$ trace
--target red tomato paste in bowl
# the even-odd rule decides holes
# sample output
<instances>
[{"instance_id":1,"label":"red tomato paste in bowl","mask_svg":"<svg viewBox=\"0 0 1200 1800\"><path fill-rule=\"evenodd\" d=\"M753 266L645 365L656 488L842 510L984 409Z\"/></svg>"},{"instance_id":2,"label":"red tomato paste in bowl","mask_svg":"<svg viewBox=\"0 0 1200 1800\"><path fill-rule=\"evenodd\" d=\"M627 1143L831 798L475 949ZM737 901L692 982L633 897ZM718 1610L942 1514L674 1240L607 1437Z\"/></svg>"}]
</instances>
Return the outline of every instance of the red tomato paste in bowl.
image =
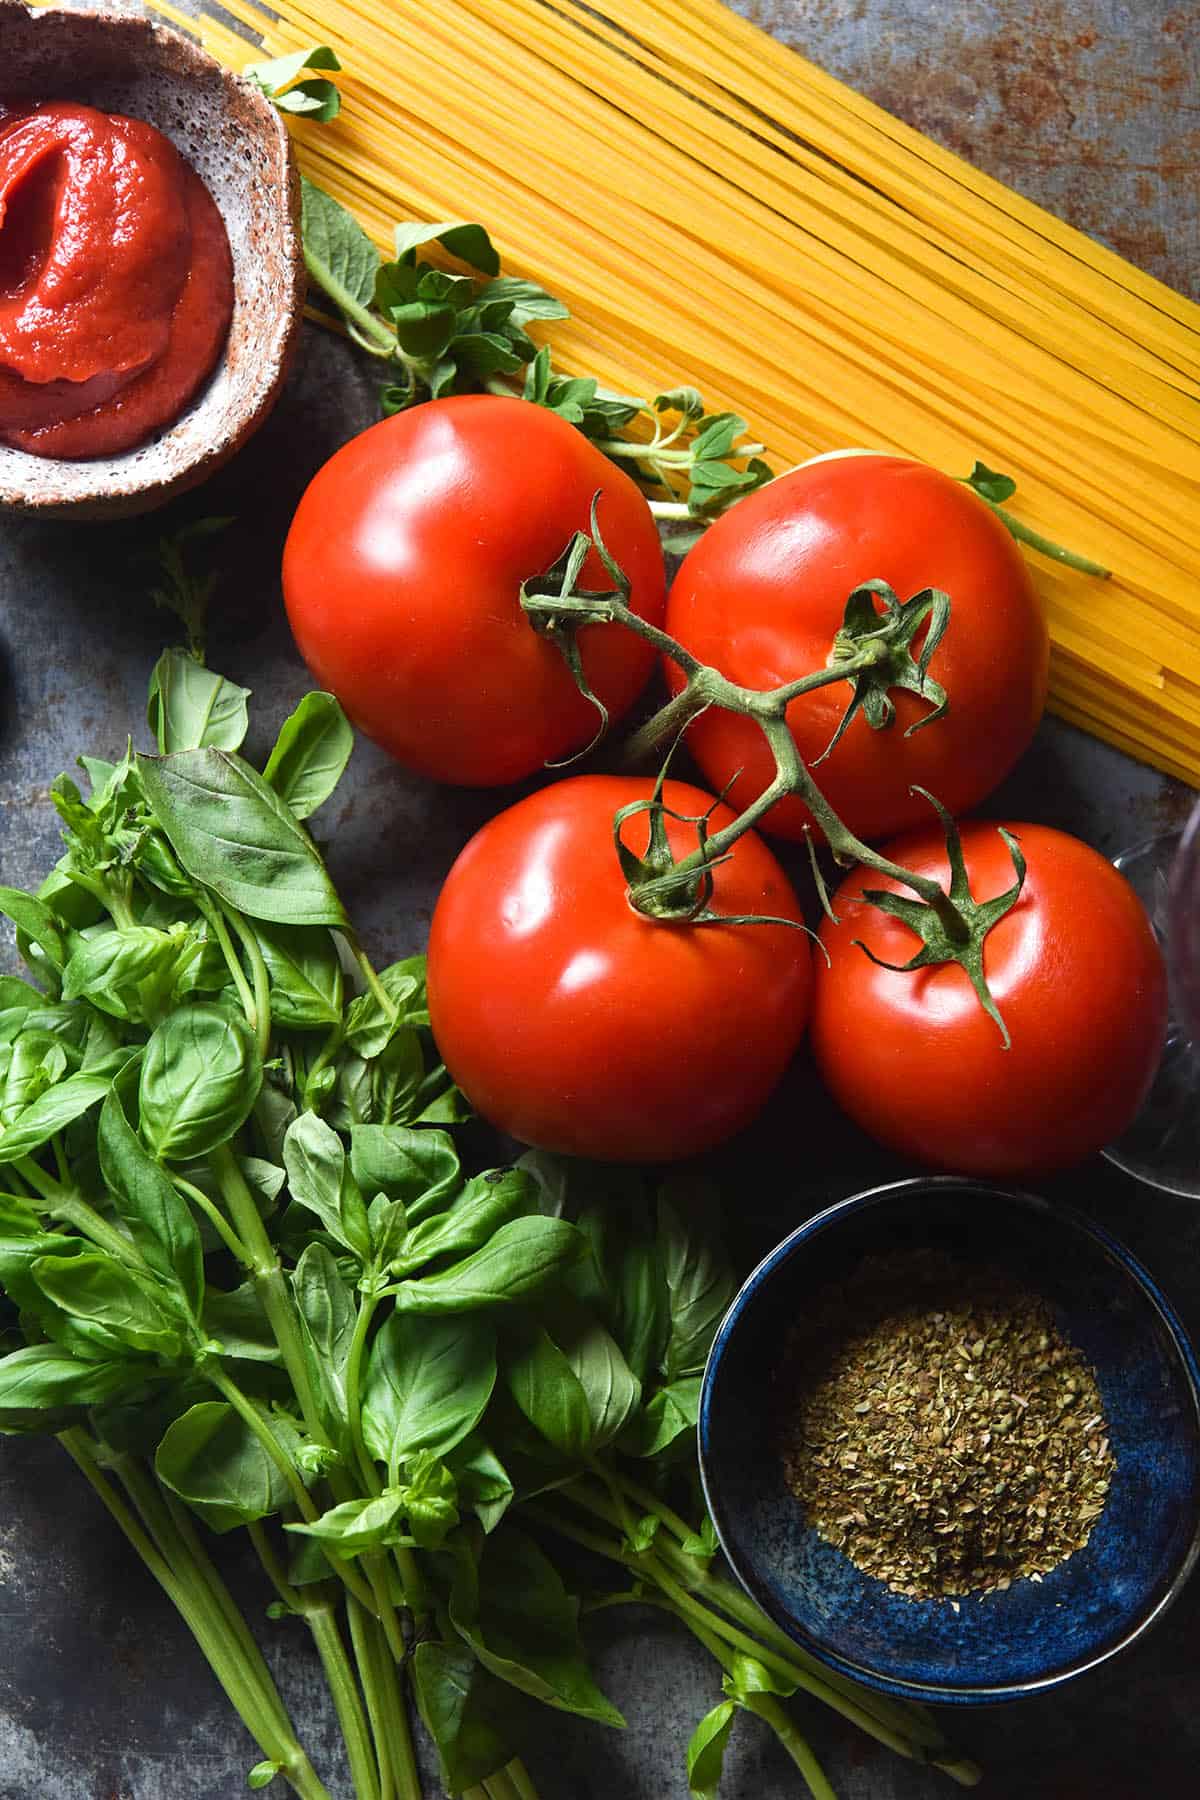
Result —
<instances>
[{"instance_id":1,"label":"red tomato paste in bowl","mask_svg":"<svg viewBox=\"0 0 1200 1800\"><path fill-rule=\"evenodd\" d=\"M131 449L177 418L211 374L227 338L234 297L232 260L223 220L204 183L161 132L143 122L71 102L0 112L0 443L41 456L68 459L104 458Z\"/></svg>"}]
</instances>

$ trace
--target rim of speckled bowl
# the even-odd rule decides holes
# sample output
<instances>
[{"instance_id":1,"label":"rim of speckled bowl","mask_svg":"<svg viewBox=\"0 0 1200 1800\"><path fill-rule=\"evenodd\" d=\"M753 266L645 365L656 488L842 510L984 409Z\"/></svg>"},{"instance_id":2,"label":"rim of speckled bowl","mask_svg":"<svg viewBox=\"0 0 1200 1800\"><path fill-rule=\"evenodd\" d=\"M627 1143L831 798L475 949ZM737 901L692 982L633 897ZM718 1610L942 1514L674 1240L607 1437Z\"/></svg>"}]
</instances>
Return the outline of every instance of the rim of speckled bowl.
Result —
<instances>
[{"instance_id":1,"label":"rim of speckled bowl","mask_svg":"<svg viewBox=\"0 0 1200 1800\"><path fill-rule=\"evenodd\" d=\"M1093 1656L1029 1681L958 1685L910 1681L885 1674L845 1656L800 1623L759 1576L756 1560L742 1551L721 1502L719 1480L709 1480L708 1443L714 1386L720 1362L739 1323L762 1289L779 1274L808 1240L862 1209L922 1193L957 1191L976 1193L1049 1216L1098 1243L1128 1280L1140 1289L1161 1320L1186 1379L1200 1433L1200 1363L1180 1319L1148 1271L1116 1236L1075 1207L1029 1192L957 1176L919 1176L874 1186L829 1205L799 1226L761 1260L739 1288L712 1342L702 1381L697 1432L700 1474L705 1500L723 1552L736 1577L755 1603L802 1648L835 1671L894 1697L938 1704L997 1704L1048 1691L1106 1663L1141 1638L1158 1621L1178 1597L1200 1557L1200 1512L1177 1570L1154 1605L1112 1643Z\"/></svg>"}]
</instances>

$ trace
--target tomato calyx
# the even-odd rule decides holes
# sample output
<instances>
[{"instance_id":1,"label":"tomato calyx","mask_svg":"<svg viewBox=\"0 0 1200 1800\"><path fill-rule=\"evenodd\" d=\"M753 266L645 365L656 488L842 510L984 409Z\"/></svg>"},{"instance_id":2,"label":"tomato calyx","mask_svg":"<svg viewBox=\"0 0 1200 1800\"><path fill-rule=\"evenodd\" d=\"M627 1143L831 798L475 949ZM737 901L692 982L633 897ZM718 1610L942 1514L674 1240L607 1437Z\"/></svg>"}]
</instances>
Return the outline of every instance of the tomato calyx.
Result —
<instances>
[{"instance_id":1,"label":"tomato calyx","mask_svg":"<svg viewBox=\"0 0 1200 1800\"><path fill-rule=\"evenodd\" d=\"M828 757L859 711L873 730L887 729L894 723L896 709L890 690L905 689L930 702L930 710L907 727L906 737L934 722L948 711L949 698L944 687L929 674L929 665L950 620L951 600L943 590L928 587L902 603L887 581L872 579L859 584L848 597L843 618L827 660L827 668L840 672L852 687L852 698L826 748L813 764L814 768ZM924 637L917 655L913 655L914 641L924 628Z\"/></svg>"},{"instance_id":2,"label":"tomato calyx","mask_svg":"<svg viewBox=\"0 0 1200 1800\"><path fill-rule=\"evenodd\" d=\"M851 686L852 698L819 762L828 756L859 711L874 730L890 728L897 713L890 690L905 689L930 702L930 711L907 728L906 737L944 715L950 703L946 691L928 669L950 621L951 600L944 591L929 587L902 603L887 581L872 578L854 587L824 668L768 690L748 689L729 680L715 668L702 664L664 631L644 621L629 608L631 583L606 547L598 522L599 492L592 497L589 532L577 531L551 567L523 582L519 601L533 629L554 643L565 660L580 693L598 710L598 728L590 744L565 761L588 755L608 733L609 713L588 685L577 642L578 632L585 626L617 623L635 632L682 669L685 687L628 741L624 759L632 765L677 735L710 704L757 718L760 723L783 718L790 703L815 689L845 681ZM614 585L609 590L588 589L579 584L584 565L594 549ZM913 647L922 630L925 634L915 657Z\"/></svg>"},{"instance_id":3,"label":"tomato calyx","mask_svg":"<svg viewBox=\"0 0 1200 1800\"><path fill-rule=\"evenodd\" d=\"M665 805L663 791L670 761L670 754L659 771L651 797L632 801L616 811L613 820L614 845L626 883L626 898L635 911L658 922L680 925L720 924L725 925L774 924L800 930L820 943L818 935L799 921L775 915L749 914L733 915L714 911L710 904L714 892L713 869L730 859L731 849L714 855L709 828L713 813L727 800L727 792L713 799L708 809L696 815L685 815ZM667 817L696 830L696 852L678 861L670 846L666 826ZM639 855L624 841L623 828L629 819L645 813L648 820L647 849Z\"/></svg>"},{"instance_id":4,"label":"tomato calyx","mask_svg":"<svg viewBox=\"0 0 1200 1800\"><path fill-rule=\"evenodd\" d=\"M947 710L946 692L929 678L928 665L950 619L949 596L929 588L903 603L883 581L867 581L853 591L827 667L772 690L760 691L737 685L629 607L630 583L605 546L597 518L598 494L593 497L589 533L577 532L551 569L524 582L520 601L532 627L558 645L582 693L602 712L601 727L589 749L603 736L608 717L585 681L575 636L584 625L617 624L636 633L679 666L686 678L684 689L649 723L658 734L644 747L645 728L633 737L626 753L658 743L670 731L672 741L651 797L624 806L614 817L614 839L630 905L648 918L671 924L793 923L750 915L734 918L712 912L713 871L730 856L736 841L790 794L801 798L840 865L860 865L907 888L914 898L873 889L863 896L873 905L912 926L923 946L905 970L953 961L963 967L985 1011L1009 1044L1008 1031L985 982L982 944L992 926L1018 901L1024 878L1024 862L1015 839L1002 831L1018 876L1012 889L992 901L977 903L970 892L957 827L941 803L921 788L942 819L951 871L950 886L892 861L857 837L836 814L802 757L787 721L787 706L799 695L830 683L858 678L850 708L889 723L896 713L886 686L900 685L932 701L931 713L916 724L929 724ZM682 819L662 802L663 784L672 755L694 718L714 704L756 721L775 760L775 776L732 822L710 833L711 812L681 820L696 829L696 847L678 859L670 848L665 821ZM624 842L621 829L630 817L645 812L650 822L648 848L640 857ZM610 591L579 587L585 560L594 549L614 584ZM813 854L814 876L823 907L834 918ZM927 633L915 658L912 649L921 628Z\"/></svg>"},{"instance_id":5,"label":"tomato calyx","mask_svg":"<svg viewBox=\"0 0 1200 1800\"><path fill-rule=\"evenodd\" d=\"M882 912L903 922L922 939L922 947L907 963L895 964L880 958L859 938L851 941L877 965L904 973L953 961L963 968L985 1012L999 1028L1005 1049L1010 1048L1011 1036L986 982L983 965L983 945L989 931L1018 903L1025 883L1026 863L1017 838L1003 827L996 827L1011 856L1015 877L1012 886L989 901L977 902L972 895L956 821L934 796L923 788L915 787L910 791L923 795L937 811L943 829L951 875L948 896L966 934L952 935L942 914L920 900L877 889L863 889L862 898Z\"/></svg>"}]
</instances>

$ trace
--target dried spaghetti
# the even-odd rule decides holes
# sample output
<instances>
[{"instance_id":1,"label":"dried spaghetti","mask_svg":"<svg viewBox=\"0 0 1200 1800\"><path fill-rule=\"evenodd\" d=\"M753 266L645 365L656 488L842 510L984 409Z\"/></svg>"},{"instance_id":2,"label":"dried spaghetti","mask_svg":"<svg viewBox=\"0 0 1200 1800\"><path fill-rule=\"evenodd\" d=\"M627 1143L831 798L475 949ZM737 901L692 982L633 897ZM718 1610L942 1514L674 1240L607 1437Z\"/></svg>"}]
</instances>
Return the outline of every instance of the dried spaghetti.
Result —
<instances>
[{"instance_id":1,"label":"dried spaghetti","mask_svg":"<svg viewBox=\"0 0 1200 1800\"><path fill-rule=\"evenodd\" d=\"M964 474L977 456L1018 479L1017 512L1036 532L1084 551L1115 571L1106 584L1032 557L1055 639L1051 705L1066 718L1172 773L1200 783L1200 308L920 135L711 0L296 0L275 0L278 18L248 0L222 1L275 54L327 42L344 60L344 110L334 125L296 126L304 169L385 244L397 216L481 218L511 270L541 280L569 305L573 318L555 329L555 362L631 393L695 381L712 407L741 412L781 466L848 443L899 451ZM235 67L251 59L245 38L208 16L198 26L208 47Z\"/></svg>"}]
</instances>

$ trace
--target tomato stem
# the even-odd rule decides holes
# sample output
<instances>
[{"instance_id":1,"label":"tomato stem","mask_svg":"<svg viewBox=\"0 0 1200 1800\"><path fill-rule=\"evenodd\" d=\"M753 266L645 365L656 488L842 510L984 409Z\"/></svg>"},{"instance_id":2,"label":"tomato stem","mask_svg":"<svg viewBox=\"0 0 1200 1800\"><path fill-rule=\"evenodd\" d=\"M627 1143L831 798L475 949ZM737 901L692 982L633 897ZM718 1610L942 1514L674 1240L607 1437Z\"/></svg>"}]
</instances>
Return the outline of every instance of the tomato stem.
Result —
<instances>
[{"instance_id":1,"label":"tomato stem","mask_svg":"<svg viewBox=\"0 0 1200 1800\"><path fill-rule=\"evenodd\" d=\"M677 667L685 679L681 690L628 741L624 760L632 763L669 742L669 756L696 717L713 706L752 720L762 732L775 765L771 782L728 824L710 833L709 814L695 820L696 847L678 859L670 851L663 826L662 769L652 797L623 809L615 818L615 840L631 904L645 915L669 923L762 922L767 920L726 921L707 906L713 892L712 871L782 800L794 795L802 801L839 864L856 864L908 890L916 899L871 890L866 899L910 925L922 946L908 967L958 961L1007 1042L1007 1033L983 978L982 947L987 931L1018 899L1024 874L1019 852L1010 841L1017 881L1005 895L980 906L970 893L952 820L932 795L925 795L943 820L951 866L950 885L905 867L865 843L838 816L802 757L787 721L787 708L807 693L844 681L851 689L850 701L820 763L860 711L871 729L886 729L895 721L894 689L911 691L928 705L905 735L924 728L946 713L950 700L929 669L950 619L950 597L932 588L903 601L880 579L860 583L850 595L825 667L764 691L735 684L632 608L630 581L606 549L597 521L598 494L592 504L590 533L578 532L550 570L525 582L520 599L531 625L561 650L581 691L601 711L601 736L608 718L587 683L575 634L585 625L614 624L634 633ZM608 591L586 590L577 585L588 554L594 549L614 584ZM651 831L645 852L636 856L620 835L629 816L647 812Z\"/></svg>"},{"instance_id":2,"label":"tomato stem","mask_svg":"<svg viewBox=\"0 0 1200 1800\"><path fill-rule=\"evenodd\" d=\"M1084 574L1103 579L1110 579L1112 572L1108 568L1045 537L994 502L988 501L984 500L1015 539L1051 559Z\"/></svg>"}]
</instances>

